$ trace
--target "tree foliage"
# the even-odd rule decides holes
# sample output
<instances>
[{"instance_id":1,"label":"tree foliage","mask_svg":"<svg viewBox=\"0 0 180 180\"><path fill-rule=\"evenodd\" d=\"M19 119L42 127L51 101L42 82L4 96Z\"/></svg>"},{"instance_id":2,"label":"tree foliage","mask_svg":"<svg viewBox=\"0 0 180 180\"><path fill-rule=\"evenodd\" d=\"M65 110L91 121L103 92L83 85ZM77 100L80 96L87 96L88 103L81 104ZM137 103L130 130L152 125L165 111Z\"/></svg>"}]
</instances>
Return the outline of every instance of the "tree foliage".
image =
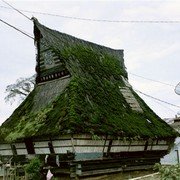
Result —
<instances>
[{"instance_id":1,"label":"tree foliage","mask_svg":"<svg viewBox=\"0 0 180 180\"><path fill-rule=\"evenodd\" d=\"M33 76L25 78L21 78L17 79L15 83L13 84L11 84L6 87L6 91L4 91L8 94L7 95L5 98L5 102L10 102L11 104L15 101L17 100L22 101L26 98L29 93L33 90L35 83L35 75L33 75Z\"/></svg>"},{"instance_id":2,"label":"tree foliage","mask_svg":"<svg viewBox=\"0 0 180 180\"><path fill-rule=\"evenodd\" d=\"M159 171L161 176L161 179L164 180L179 180L180 178L180 164L168 166L162 166L161 164L157 163L156 165L155 163L154 169Z\"/></svg>"},{"instance_id":3,"label":"tree foliage","mask_svg":"<svg viewBox=\"0 0 180 180\"><path fill-rule=\"evenodd\" d=\"M42 176L41 174L41 170L43 165L41 161L38 157L33 157L35 158L31 159L29 163L25 165L25 171L28 173L29 177L27 177L31 180L38 180L42 179L41 176Z\"/></svg>"}]
</instances>

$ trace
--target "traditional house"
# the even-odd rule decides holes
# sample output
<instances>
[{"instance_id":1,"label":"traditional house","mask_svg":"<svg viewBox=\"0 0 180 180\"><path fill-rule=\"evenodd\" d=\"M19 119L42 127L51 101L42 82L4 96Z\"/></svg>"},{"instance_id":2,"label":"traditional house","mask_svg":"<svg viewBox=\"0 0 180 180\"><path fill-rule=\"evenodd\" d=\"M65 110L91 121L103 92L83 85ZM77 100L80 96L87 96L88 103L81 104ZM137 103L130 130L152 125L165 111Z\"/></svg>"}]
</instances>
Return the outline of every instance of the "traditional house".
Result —
<instances>
[{"instance_id":1,"label":"traditional house","mask_svg":"<svg viewBox=\"0 0 180 180\"><path fill-rule=\"evenodd\" d=\"M48 28L42 25L34 18L34 27L35 43L37 51L37 62L36 69L37 75L35 88L24 101L2 125L0 129L1 142L0 147L0 154L2 158L9 157L17 157L30 155L41 155L48 156L47 164L51 167L52 171L55 175L67 173L70 177L79 177L104 173L151 168L163 156L167 153L177 134L173 129L154 113L138 95L133 90L131 86L128 82L128 75L124 63L123 50L116 50L89 42L74 37Z\"/></svg>"}]
</instances>

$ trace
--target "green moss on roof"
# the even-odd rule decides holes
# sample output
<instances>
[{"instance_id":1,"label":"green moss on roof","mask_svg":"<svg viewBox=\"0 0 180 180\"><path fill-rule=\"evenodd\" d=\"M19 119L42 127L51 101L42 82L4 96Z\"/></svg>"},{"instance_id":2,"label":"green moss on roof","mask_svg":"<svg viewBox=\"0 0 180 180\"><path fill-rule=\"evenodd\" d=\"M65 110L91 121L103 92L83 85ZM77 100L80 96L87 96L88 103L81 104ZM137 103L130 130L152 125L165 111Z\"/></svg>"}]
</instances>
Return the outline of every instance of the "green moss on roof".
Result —
<instances>
[{"instance_id":1,"label":"green moss on roof","mask_svg":"<svg viewBox=\"0 0 180 180\"><path fill-rule=\"evenodd\" d=\"M58 93L57 92L53 99L51 96L48 104L44 106L41 104L38 106L43 107L36 111L33 108L36 99L40 98L40 90L43 91L38 84L26 99L14 112L8 120L3 123L1 130L3 136L6 141L14 141L18 139L34 136L52 136L64 134L81 134L85 133L109 135L123 137L158 138L169 138L174 137L178 134L173 129L157 116L134 91L130 88L131 91L140 105L144 113L133 111L132 109L125 99L120 91L120 87L125 87L125 85L122 76L127 78L127 74L123 62L123 56L117 56L109 51L101 51L97 48L93 48L79 44L74 43L73 45L58 49L56 42L53 47L53 41L49 41L50 48L56 48L57 55L61 57L71 75L67 84L62 91ZM63 80L57 79L58 83ZM47 87L51 83L47 82Z\"/></svg>"}]
</instances>

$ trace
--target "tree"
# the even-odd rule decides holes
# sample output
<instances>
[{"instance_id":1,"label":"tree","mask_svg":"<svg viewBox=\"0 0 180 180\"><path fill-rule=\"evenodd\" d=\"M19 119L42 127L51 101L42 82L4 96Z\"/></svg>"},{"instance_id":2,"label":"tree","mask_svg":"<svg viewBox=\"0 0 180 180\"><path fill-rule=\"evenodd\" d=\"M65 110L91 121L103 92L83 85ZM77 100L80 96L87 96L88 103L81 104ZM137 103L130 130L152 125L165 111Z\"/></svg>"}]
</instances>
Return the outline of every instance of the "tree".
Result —
<instances>
[{"instance_id":1,"label":"tree","mask_svg":"<svg viewBox=\"0 0 180 180\"><path fill-rule=\"evenodd\" d=\"M5 98L5 102L10 102L11 104L17 99L19 99L19 101L23 101L27 96L34 88L35 82L35 75L32 76L27 78L20 78L16 80L16 83L8 85L5 92L8 93L6 97Z\"/></svg>"},{"instance_id":2,"label":"tree","mask_svg":"<svg viewBox=\"0 0 180 180\"><path fill-rule=\"evenodd\" d=\"M158 163L156 163L154 167L154 170L158 170L160 174L162 180L179 180L180 178L180 164L172 165L168 166L164 166Z\"/></svg>"},{"instance_id":3,"label":"tree","mask_svg":"<svg viewBox=\"0 0 180 180\"><path fill-rule=\"evenodd\" d=\"M25 170L28 174L28 179L33 180L42 180L46 179L47 170L43 170L44 162L40 159L41 158L37 156L35 157L29 161L29 163L25 165Z\"/></svg>"}]
</instances>

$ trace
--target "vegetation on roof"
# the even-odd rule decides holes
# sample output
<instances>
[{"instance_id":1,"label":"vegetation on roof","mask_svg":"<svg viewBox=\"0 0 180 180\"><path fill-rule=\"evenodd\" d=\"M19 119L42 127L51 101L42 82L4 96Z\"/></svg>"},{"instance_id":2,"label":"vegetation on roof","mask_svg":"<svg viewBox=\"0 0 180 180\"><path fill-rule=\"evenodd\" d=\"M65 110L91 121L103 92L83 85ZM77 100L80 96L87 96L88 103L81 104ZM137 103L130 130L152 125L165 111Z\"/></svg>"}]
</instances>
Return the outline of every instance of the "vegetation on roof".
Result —
<instances>
[{"instance_id":1,"label":"vegetation on roof","mask_svg":"<svg viewBox=\"0 0 180 180\"><path fill-rule=\"evenodd\" d=\"M1 127L1 131L6 141L14 141L18 139L33 136L51 136L63 134L72 134L76 133L80 134L84 133L88 133L100 135L112 135L122 137L156 138L165 138L174 137L177 135L175 131L155 114L135 92L131 89L132 92L143 110L143 113L134 112L121 93L119 88L125 86L121 76L127 77L127 73L121 64L121 60L110 54L97 51L90 48L78 45L74 45L73 47L66 48L63 50L56 51L62 58L67 68L71 75L71 79L67 87L49 104L44 108L37 112L32 111L34 97L37 92L37 88L34 89L26 99L15 111L12 115Z\"/></svg>"}]
</instances>

